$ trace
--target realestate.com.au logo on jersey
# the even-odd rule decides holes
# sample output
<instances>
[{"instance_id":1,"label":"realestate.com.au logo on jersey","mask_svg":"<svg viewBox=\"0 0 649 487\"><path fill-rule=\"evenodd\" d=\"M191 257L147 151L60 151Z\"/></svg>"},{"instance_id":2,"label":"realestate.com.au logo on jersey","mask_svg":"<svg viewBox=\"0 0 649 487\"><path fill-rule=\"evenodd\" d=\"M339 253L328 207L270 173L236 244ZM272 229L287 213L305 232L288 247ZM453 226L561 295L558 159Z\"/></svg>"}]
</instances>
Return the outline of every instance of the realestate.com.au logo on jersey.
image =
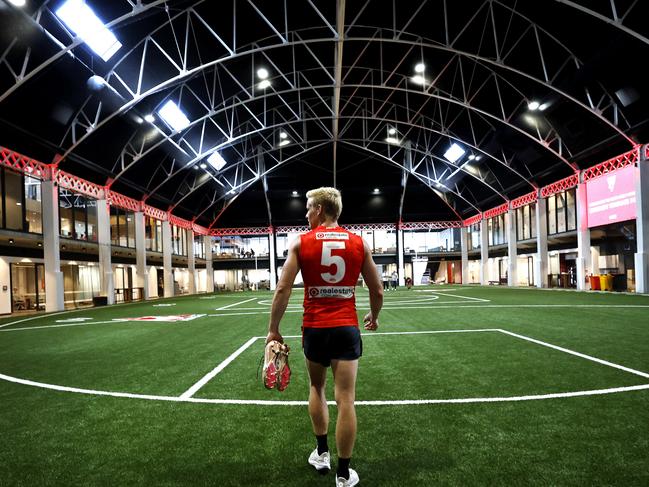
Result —
<instances>
[{"instance_id":1,"label":"realestate.com.au logo on jersey","mask_svg":"<svg viewBox=\"0 0 649 487\"><path fill-rule=\"evenodd\" d=\"M354 288L347 286L317 286L313 287L309 287L308 294L310 298L343 298L347 299L354 296Z\"/></svg>"}]
</instances>

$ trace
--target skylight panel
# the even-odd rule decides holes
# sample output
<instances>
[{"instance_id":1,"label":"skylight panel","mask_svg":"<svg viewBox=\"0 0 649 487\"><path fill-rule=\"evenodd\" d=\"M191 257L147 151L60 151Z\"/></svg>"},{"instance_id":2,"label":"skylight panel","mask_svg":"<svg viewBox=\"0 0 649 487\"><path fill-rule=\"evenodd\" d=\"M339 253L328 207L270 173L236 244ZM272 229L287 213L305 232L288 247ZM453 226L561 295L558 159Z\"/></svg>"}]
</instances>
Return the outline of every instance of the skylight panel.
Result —
<instances>
[{"instance_id":1,"label":"skylight panel","mask_svg":"<svg viewBox=\"0 0 649 487\"><path fill-rule=\"evenodd\" d=\"M455 143L454 142L446 152L445 151L444 157L452 163L455 163L461 157L465 154L465 150Z\"/></svg>"},{"instance_id":2,"label":"skylight panel","mask_svg":"<svg viewBox=\"0 0 649 487\"><path fill-rule=\"evenodd\" d=\"M67 0L55 13L74 34L78 36L97 54L106 62L120 49L122 45L111 31L105 27L103 23L96 15L92 9L86 4L84 0Z\"/></svg>"},{"instance_id":3,"label":"skylight panel","mask_svg":"<svg viewBox=\"0 0 649 487\"><path fill-rule=\"evenodd\" d=\"M157 112L163 120L176 131L182 130L190 125L190 121L174 101L170 100L163 105L163 107Z\"/></svg>"},{"instance_id":4,"label":"skylight panel","mask_svg":"<svg viewBox=\"0 0 649 487\"><path fill-rule=\"evenodd\" d=\"M208 157L207 161L214 169L218 171L222 169L227 163L223 157L217 152L214 152Z\"/></svg>"}]
</instances>

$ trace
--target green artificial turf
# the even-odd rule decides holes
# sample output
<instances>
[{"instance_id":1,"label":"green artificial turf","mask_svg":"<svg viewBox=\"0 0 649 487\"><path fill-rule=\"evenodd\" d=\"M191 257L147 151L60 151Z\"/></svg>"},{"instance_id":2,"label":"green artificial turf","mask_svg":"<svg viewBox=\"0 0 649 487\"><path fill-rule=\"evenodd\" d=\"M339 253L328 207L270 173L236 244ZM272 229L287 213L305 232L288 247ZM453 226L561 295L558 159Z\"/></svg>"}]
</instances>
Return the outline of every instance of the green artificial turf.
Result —
<instances>
[{"instance_id":1,"label":"green artificial turf","mask_svg":"<svg viewBox=\"0 0 649 487\"><path fill-rule=\"evenodd\" d=\"M357 390L358 401L513 397L604 389L649 384L648 378L496 331L445 332L463 330L501 329L642 372L649 373L649 296L490 287L437 286L388 292L379 330L396 334L365 336ZM334 476L319 477L305 462L314 444L306 406L172 402L57 391L0 380L0 485L332 485ZM526 401L357 406L359 432L352 465L360 473L362 485L649 485L649 394L649 390ZM0 319L0 374L50 384L92 390L178 397L252 338L265 336L271 292L251 292L183 297L58 314ZM301 290L295 290L281 330L292 349L293 380L286 392L266 391L257 376L264 338L255 341L193 396L200 399L306 401L308 385L299 343L300 321ZM113 322L117 318L188 313L206 315L187 322ZM359 315L367 311L367 292L358 290ZM399 334L412 331L441 331L445 333ZM92 318L83 322L64 322L72 318ZM327 396L334 399L330 375ZM329 442L335 457L333 426ZM335 406L330 406L331 420L336 421Z\"/></svg>"}]
</instances>

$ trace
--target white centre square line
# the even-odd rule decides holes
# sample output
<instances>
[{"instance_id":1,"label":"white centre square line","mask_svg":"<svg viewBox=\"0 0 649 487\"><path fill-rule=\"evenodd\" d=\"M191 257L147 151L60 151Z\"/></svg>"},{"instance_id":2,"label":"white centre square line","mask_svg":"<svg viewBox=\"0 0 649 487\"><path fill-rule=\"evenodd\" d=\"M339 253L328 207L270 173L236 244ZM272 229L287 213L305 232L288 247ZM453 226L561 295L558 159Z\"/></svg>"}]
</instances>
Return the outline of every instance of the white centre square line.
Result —
<instances>
[{"instance_id":1,"label":"white centre square line","mask_svg":"<svg viewBox=\"0 0 649 487\"><path fill-rule=\"evenodd\" d=\"M182 399L186 399L191 397L208 382L213 378L256 341L260 337L253 337L244 344L215 368L196 383L181 395L179 397Z\"/></svg>"},{"instance_id":2,"label":"white centre square line","mask_svg":"<svg viewBox=\"0 0 649 487\"><path fill-rule=\"evenodd\" d=\"M502 329L498 329L499 332L508 335L556 350L582 358L630 373L636 375L646 378L649 378L649 374L633 369L597 358L548 343L522 335L507 331Z\"/></svg>"},{"instance_id":3,"label":"white centre square line","mask_svg":"<svg viewBox=\"0 0 649 487\"><path fill-rule=\"evenodd\" d=\"M218 310L224 310L238 305L241 304L252 301L258 298L254 297L249 299L248 299L229 304L215 309Z\"/></svg>"}]
</instances>

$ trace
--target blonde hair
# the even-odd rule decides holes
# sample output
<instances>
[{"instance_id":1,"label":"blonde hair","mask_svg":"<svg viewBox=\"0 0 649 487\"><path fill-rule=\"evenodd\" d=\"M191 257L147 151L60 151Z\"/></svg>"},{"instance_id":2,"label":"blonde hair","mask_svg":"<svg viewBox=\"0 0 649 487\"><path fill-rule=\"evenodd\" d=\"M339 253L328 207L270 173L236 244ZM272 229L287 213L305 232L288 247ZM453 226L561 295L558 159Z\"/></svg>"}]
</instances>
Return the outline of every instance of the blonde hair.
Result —
<instances>
[{"instance_id":1,"label":"blonde hair","mask_svg":"<svg viewBox=\"0 0 649 487\"><path fill-rule=\"evenodd\" d=\"M332 187L322 187L311 190L306 193L307 198L313 199L313 205L321 205L325 215L336 220L339 218L342 210L342 200L340 191Z\"/></svg>"}]
</instances>

